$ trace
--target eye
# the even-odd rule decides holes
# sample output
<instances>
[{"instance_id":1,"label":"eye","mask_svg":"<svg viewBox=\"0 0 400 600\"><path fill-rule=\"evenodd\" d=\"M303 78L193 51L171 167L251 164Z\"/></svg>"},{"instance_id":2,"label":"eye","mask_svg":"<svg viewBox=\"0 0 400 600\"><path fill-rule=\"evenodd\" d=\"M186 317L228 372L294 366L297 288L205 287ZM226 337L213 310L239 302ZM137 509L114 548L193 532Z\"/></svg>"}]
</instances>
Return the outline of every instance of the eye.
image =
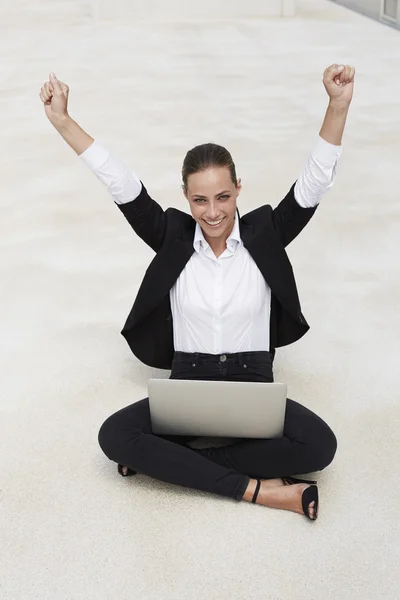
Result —
<instances>
[{"instance_id":1,"label":"eye","mask_svg":"<svg viewBox=\"0 0 400 600\"><path fill-rule=\"evenodd\" d=\"M219 197L221 198L219 199L224 200L229 199L230 197L230 196L226 194Z\"/></svg>"},{"instance_id":2,"label":"eye","mask_svg":"<svg viewBox=\"0 0 400 600\"><path fill-rule=\"evenodd\" d=\"M205 199L201 198L195 198L194 201L196 203L200 203L205 202Z\"/></svg>"}]
</instances>

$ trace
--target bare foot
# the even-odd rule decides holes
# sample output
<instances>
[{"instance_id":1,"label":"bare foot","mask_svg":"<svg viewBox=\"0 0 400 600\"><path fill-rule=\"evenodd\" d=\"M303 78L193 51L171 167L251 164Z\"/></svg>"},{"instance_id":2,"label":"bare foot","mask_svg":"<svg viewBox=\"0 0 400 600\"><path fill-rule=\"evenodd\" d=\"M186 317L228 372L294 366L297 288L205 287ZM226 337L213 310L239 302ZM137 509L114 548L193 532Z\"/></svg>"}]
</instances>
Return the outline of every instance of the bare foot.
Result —
<instances>
[{"instance_id":1,"label":"bare foot","mask_svg":"<svg viewBox=\"0 0 400 600\"><path fill-rule=\"evenodd\" d=\"M301 484L285 485L281 479L271 479L261 481L261 486L257 498L256 503L273 508L289 510L303 515L302 502L302 493L310 485L306 484ZM257 481L252 479L247 490L243 499L251 501L256 487ZM314 520L318 517L315 513L315 500L308 505L310 517Z\"/></svg>"}]
</instances>

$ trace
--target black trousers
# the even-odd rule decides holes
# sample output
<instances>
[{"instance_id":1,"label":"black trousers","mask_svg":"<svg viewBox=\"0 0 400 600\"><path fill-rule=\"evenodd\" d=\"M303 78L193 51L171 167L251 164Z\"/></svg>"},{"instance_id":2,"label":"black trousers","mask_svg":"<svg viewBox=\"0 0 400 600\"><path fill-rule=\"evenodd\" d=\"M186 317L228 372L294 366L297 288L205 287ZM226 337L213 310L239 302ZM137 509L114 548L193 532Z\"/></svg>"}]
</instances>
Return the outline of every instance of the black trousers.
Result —
<instances>
[{"instance_id":1,"label":"black trousers","mask_svg":"<svg viewBox=\"0 0 400 600\"><path fill-rule=\"evenodd\" d=\"M118 411L105 421L99 432L99 444L109 459L155 479L236 499L241 500L251 478L276 478L322 470L332 462L337 448L336 437L327 424L318 416L297 402L287 398L287 404L283 437L271 439L242 439L232 445L203 449L192 449L186 444L196 438L184 436L153 435L152 431L148 397ZM176 352L172 367L171 378L182 379L273 382L272 359L270 352L248 352L224 355L192 354Z\"/></svg>"}]
</instances>

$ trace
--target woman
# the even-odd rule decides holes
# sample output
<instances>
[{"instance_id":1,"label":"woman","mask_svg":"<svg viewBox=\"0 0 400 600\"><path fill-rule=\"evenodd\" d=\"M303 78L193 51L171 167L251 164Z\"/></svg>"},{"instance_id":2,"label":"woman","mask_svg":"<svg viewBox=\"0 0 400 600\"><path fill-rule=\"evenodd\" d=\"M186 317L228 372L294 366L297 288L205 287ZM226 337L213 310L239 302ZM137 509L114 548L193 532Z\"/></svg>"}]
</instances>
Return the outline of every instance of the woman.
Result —
<instances>
[{"instance_id":1,"label":"woman","mask_svg":"<svg viewBox=\"0 0 400 600\"><path fill-rule=\"evenodd\" d=\"M341 148L341 140L353 92L355 68L334 64L325 70L322 81L329 96L329 103L319 137L300 177L275 210L267 204L241 218L237 210L237 201L241 188L231 156L226 149L215 144L198 145L187 153L182 170L183 188L192 216L172 208L165 211L150 197L138 177L117 158L83 131L68 113L68 87L51 74L40 93L47 117L70 146L108 188L114 200L137 234L156 252L122 332L134 354L144 363L159 368L171 368L171 378L273 382L272 364L276 348L298 340L309 328L301 310L292 269L284 248L296 237L312 217L323 195L332 185ZM266 506L294 511L316 521L318 510L318 489L314 482L296 479L292 475L324 469L333 460L337 445L335 435L322 419L298 403L288 398L283 438L242 440L227 446L197 450L187 445L192 438L181 436L157 436L152 434L148 398L118 411L106 420L99 433L99 442L105 454L118 464L118 471L125 476L139 472L160 480Z\"/></svg>"}]
</instances>

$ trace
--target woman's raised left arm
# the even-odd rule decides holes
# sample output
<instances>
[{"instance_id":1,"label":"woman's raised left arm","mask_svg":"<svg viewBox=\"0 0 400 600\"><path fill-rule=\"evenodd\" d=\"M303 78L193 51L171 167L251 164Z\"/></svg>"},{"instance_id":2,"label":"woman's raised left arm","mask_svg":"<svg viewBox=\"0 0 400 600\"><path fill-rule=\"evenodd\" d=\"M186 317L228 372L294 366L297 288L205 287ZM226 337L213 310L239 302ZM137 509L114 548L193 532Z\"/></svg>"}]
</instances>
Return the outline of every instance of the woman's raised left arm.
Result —
<instances>
[{"instance_id":1,"label":"woman's raised left arm","mask_svg":"<svg viewBox=\"0 0 400 600\"><path fill-rule=\"evenodd\" d=\"M317 207L324 194L328 192L333 185L338 161L342 150L341 144L344 129L353 94L355 70L353 67L334 64L327 68L323 75L323 83L329 97L329 102L321 129L319 133L319 138L305 165L301 174L296 183L294 192L296 200L301 207L306 208Z\"/></svg>"},{"instance_id":2,"label":"woman's raised left arm","mask_svg":"<svg viewBox=\"0 0 400 600\"><path fill-rule=\"evenodd\" d=\"M334 64L325 70L323 76L323 83L329 97L329 102L321 129L316 144L311 152L300 176L286 196L273 211L272 218L275 229L284 246L288 245L302 230L314 214L324 194L328 192L334 182L338 160L342 150L341 144L344 129L353 94L355 69L353 67Z\"/></svg>"},{"instance_id":3,"label":"woman's raised left arm","mask_svg":"<svg viewBox=\"0 0 400 600\"><path fill-rule=\"evenodd\" d=\"M334 64L326 69L323 76L323 82L329 97L329 103L320 133L320 137L331 144L339 146L342 141L342 137L349 109L353 96L355 71L354 67Z\"/></svg>"}]
</instances>

